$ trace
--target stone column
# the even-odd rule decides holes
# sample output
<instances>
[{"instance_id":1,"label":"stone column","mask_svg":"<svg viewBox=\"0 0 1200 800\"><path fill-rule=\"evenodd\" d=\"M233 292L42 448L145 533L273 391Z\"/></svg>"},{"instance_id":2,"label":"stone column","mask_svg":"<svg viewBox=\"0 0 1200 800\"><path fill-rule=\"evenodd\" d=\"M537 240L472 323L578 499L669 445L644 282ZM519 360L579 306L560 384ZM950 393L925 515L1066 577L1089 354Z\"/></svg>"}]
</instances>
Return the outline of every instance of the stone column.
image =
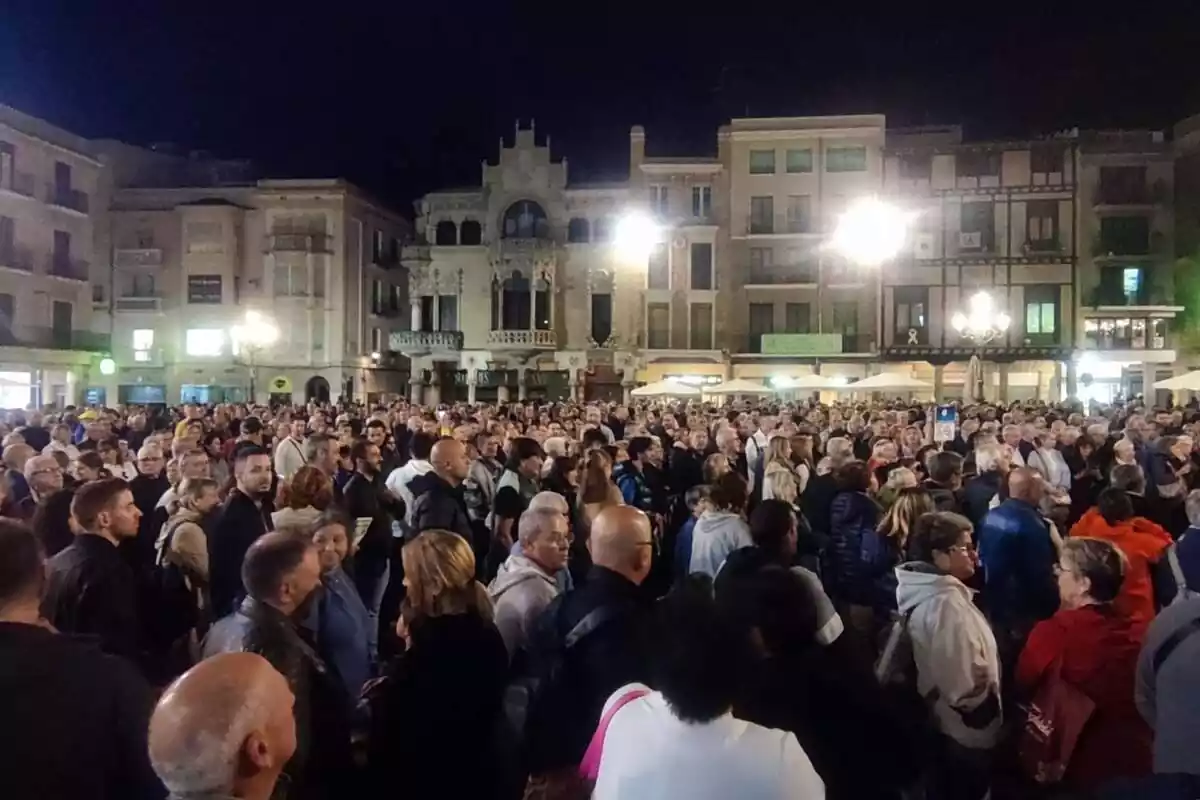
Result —
<instances>
[{"instance_id":1,"label":"stone column","mask_svg":"<svg viewBox=\"0 0 1200 800\"><path fill-rule=\"evenodd\" d=\"M636 382L631 380L626 380L622 382L623 396L623 404L627 406L631 404L632 400L632 391L636 386Z\"/></svg>"},{"instance_id":2,"label":"stone column","mask_svg":"<svg viewBox=\"0 0 1200 800\"><path fill-rule=\"evenodd\" d=\"M1149 362L1142 362L1143 388L1143 393L1148 407L1155 405L1155 401L1157 393L1153 386L1157 379L1157 364Z\"/></svg>"},{"instance_id":3,"label":"stone column","mask_svg":"<svg viewBox=\"0 0 1200 800\"><path fill-rule=\"evenodd\" d=\"M944 395L944 365L934 365L933 370L933 393L935 402L942 402Z\"/></svg>"},{"instance_id":4,"label":"stone column","mask_svg":"<svg viewBox=\"0 0 1200 800\"><path fill-rule=\"evenodd\" d=\"M998 365L999 374L998 400L1003 403L1008 403L1009 385L1009 376L1011 365L1007 363L1002 363Z\"/></svg>"},{"instance_id":5,"label":"stone column","mask_svg":"<svg viewBox=\"0 0 1200 800\"><path fill-rule=\"evenodd\" d=\"M436 331L442 330L440 316L440 296L435 293L432 300L432 329Z\"/></svg>"},{"instance_id":6,"label":"stone column","mask_svg":"<svg viewBox=\"0 0 1200 800\"><path fill-rule=\"evenodd\" d=\"M441 375L436 369L431 371L431 379L426 392L425 405L436 406L441 400L441 387L440 385Z\"/></svg>"},{"instance_id":7,"label":"stone column","mask_svg":"<svg viewBox=\"0 0 1200 800\"><path fill-rule=\"evenodd\" d=\"M522 367L517 369L518 391L518 401L523 402L526 400L527 394L527 368Z\"/></svg>"},{"instance_id":8,"label":"stone column","mask_svg":"<svg viewBox=\"0 0 1200 800\"><path fill-rule=\"evenodd\" d=\"M467 401L470 404L476 404L477 388L477 372L474 368L467 371L467 390L468 394Z\"/></svg>"},{"instance_id":9,"label":"stone column","mask_svg":"<svg viewBox=\"0 0 1200 800\"><path fill-rule=\"evenodd\" d=\"M504 403L508 403L510 399L510 394L508 386L504 384L500 384L497 389L497 402L502 404Z\"/></svg>"},{"instance_id":10,"label":"stone column","mask_svg":"<svg viewBox=\"0 0 1200 800\"><path fill-rule=\"evenodd\" d=\"M417 405L423 404L423 380L418 374L414 374L409 380L410 396L410 403Z\"/></svg>"},{"instance_id":11,"label":"stone column","mask_svg":"<svg viewBox=\"0 0 1200 800\"><path fill-rule=\"evenodd\" d=\"M86 383L86 370L82 368L67 369L66 376L66 382L65 405L72 406L70 405L78 406L80 402L80 394L79 389L81 376L77 374L77 369L82 373Z\"/></svg>"},{"instance_id":12,"label":"stone column","mask_svg":"<svg viewBox=\"0 0 1200 800\"><path fill-rule=\"evenodd\" d=\"M1066 398L1076 398L1078 394L1077 386L1078 376L1077 366L1073 360L1067 361L1066 378Z\"/></svg>"},{"instance_id":13,"label":"stone column","mask_svg":"<svg viewBox=\"0 0 1200 800\"><path fill-rule=\"evenodd\" d=\"M410 299L411 305L411 331L421 331L421 304L420 297L415 297Z\"/></svg>"}]
</instances>

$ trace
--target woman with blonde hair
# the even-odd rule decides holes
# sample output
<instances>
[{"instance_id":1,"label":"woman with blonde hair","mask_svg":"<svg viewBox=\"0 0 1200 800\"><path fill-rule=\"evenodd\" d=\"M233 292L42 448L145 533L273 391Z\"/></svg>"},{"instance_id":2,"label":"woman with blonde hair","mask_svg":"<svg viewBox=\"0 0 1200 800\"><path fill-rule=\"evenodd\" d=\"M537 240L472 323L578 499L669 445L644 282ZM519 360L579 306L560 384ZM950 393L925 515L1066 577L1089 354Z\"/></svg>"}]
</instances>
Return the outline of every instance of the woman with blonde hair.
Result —
<instances>
[{"instance_id":1,"label":"woman with blonde hair","mask_svg":"<svg viewBox=\"0 0 1200 800\"><path fill-rule=\"evenodd\" d=\"M407 591L396 632L406 641L405 652L392 664L385 679L373 692L369 766L373 786L402 786L412 797L495 797L502 764L495 750L495 727L509 670L508 652L492 620L492 606L484 586L476 581L475 557L469 543L452 532L434 529L422 533L403 547L404 584Z\"/></svg>"},{"instance_id":2,"label":"woman with blonde hair","mask_svg":"<svg viewBox=\"0 0 1200 800\"><path fill-rule=\"evenodd\" d=\"M777 434L769 440L766 454L767 462L764 468L762 488L762 499L780 499L792 505L797 504L800 493L800 486L791 461L792 446L788 438Z\"/></svg>"},{"instance_id":3,"label":"woman with blonde hair","mask_svg":"<svg viewBox=\"0 0 1200 800\"><path fill-rule=\"evenodd\" d=\"M872 604L878 622L885 622L897 605L895 568L907 560L909 539L918 519L923 515L937 510L931 494L923 488L912 486L899 489L895 500L880 520L873 534L863 536L862 555L866 579L872 584L874 597Z\"/></svg>"},{"instance_id":4,"label":"woman with blonde hair","mask_svg":"<svg viewBox=\"0 0 1200 800\"><path fill-rule=\"evenodd\" d=\"M919 482L917 475L912 468L905 466L897 466L889 471L885 485L881 488L877 495L878 502L885 510L891 507L899 493L903 489L917 486Z\"/></svg>"},{"instance_id":5,"label":"woman with blonde hair","mask_svg":"<svg viewBox=\"0 0 1200 800\"><path fill-rule=\"evenodd\" d=\"M304 466L297 470L289 479L280 482L277 504L278 510L272 513L272 521L275 528L294 525L308 527L316 522L333 501L333 488L332 479L318 467Z\"/></svg>"}]
</instances>

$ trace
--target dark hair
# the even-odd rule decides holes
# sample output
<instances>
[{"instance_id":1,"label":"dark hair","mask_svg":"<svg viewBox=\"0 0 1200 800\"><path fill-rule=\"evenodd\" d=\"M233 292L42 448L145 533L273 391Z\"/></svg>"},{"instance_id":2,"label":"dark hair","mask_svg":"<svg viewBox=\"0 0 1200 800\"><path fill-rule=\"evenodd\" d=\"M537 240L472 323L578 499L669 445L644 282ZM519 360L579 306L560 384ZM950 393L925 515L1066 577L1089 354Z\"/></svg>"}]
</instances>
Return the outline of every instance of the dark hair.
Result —
<instances>
[{"instance_id":1,"label":"dark hair","mask_svg":"<svg viewBox=\"0 0 1200 800\"><path fill-rule=\"evenodd\" d=\"M305 465L299 469L286 481L281 480L278 489L278 508L302 509L308 507L323 510L328 507L333 500L333 486L331 478L323 471L316 467Z\"/></svg>"},{"instance_id":2,"label":"dark hair","mask_svg":"<svg viewBox=\"0 0 1200 800\"><path fill-rule=\"evenodd\" d=\"M352 540L355 532L355 525L353 519L344 511L336 507L330 507L322 512L320 516L312 523L311 533L315 535L320 530L326 527L337 525L343 528Z\"/></svg>"},{"instance_id":3,"label":"dark hair","mask_svg":"<svg viewBox=\"0 0 1200 800\"><path fill-rule=\"evenodd\" d=\"M639 460L642 454L651 449L654 443L653 439L647 436L636 436L631 439L628 444L627 451L630 460L635 461Z\"/></svg>"},{"instance_id":4,"label":"dark hair","mask_svg":"<svg viewBox=\"0 0 1200 800\"><path fill-rule=\"evenodd\" d=\"M517 471L524 460L535 456L543 456L543 451L540 445L536 440L526 437L518 437L512 441L506 466L510 470Z\"/></svg>"},{"instance_id":5,"label":"dark hair","mask_svg":"<svg viewBox=\"0 0 1200 800\"><path fill-rule=\"evenodd\" d=\"M43 564L44 552L36 536L31 529L21 522L0 517L0 609L17 600L37 598L41 595L45 572Z\"/></svg>"},{"instance_id":6,"label":"dark hair","mask_svg":"<svg viewBox=\"0 0 1200 800\"><path fill-rule=\"evenodd\" d=\"M816 636L820 625L819 614L810 592L797 575L785 567L774 565L743 571L735 564L724 568L716 585L716 601L723 614L737 627L747 642L753 629L758 631L768 652L773 655L792 655L802 653L816 645Z\"/></svg>"},{"instance_id":7,"label":"dark hair","mask_svg":"<svg viewBox=\"0 0 1200 800\"><path fill-rule=\"evenodd\" d=\"M951 512L930 512L922 515L917 520L909 540L909 553L914 560L933 563L935 551L947 553L957 545L963 531L972 531L972 524L965 516Z\"/></svg>"},{"instance_id":8,"label":"dark hair","mask_svg":"<svg viewBox=\"0 0 1200 800\"><path fill-rule=\"evenodd\" d=\"M709 497L711 493L711 487L705 484L699 484L688 489L684 496L684 501L686 506L689 511L693 511L700 501Z\"/></svg>"},{"instance_id":9,"label":"dark hair","mask_svg":"<svg viewBox=\"0 0 1200 800\"><path fill-rule=\"evenodd\" d=\"M247 550L241 569L242 581L248 595L258 601L275 597L287 575L298 567L312 546L311 541L280 532L271 532L259 537Z\"/></svg>"},{"instance_id":10,"label":"dark hair","mask_svg":"<svg viewBox=\"0 0 1200 800\"><path fill-rule=\"evenodd\" d=\"M774 499L761 500L752 513L749 520L750 534L754 544L760 548L774 561L780 562L785 556L784 545L789 531L796 522L791 505L785 501Z\"/></svg>"},{"instance_id":11,"label":"dark hair","mask_svg":"<svg viewBox=\"0 0 1200 800\"><path fill-rule=\"evenodd\" d=\"M94 531L99 514L110 509L114 504L121 493L128 490L128 485L124 480L117 478L106 478L84 484L77 489L72 500L70 512L81 528L87 531Z\"/></svg>"},{"instance_id":12,"label":"dark hair","mask_svg":"<svg viewBox=\"0 0 1200 800\"><path fill-rule=\"evenodd\" d=\"M747 482L737 473L731 471L717 478L710 491L710 500L717 509L729 511L740 511L745 508L748 498Z\"/></svg>"},{"instance_id":13,"label":"dark hair","mask_svg":"<svg viewBox=\"0 0 1200 800\"><path fill-rule=\"evenodd\" d=\"M606 447L609 444L607 438L603 431L597 428L585 430L581 438L581 443L584 450L588 449L594 446Z\"/></svg>"},{"instance_id":14,"label":"dark hair","mask_svg":"<svg viewBox=\"0 0 1200 800\"><path fill-rule=\"evenodd\" d=\"M387 430L387 425L381 420L373 419L366 423L365 429L373 429L380 428L385 430L385 434L389 432Z\"/></svg>"},{"instance_id":15,"label":"dark hair","mask_svg":"<svg viewBox=\"0 0 1200 800\"><path fill-rule=\"evenodd\" d=\"M432 449L437 440L436 436L422 432L415 432L410 441L410 450L411 454L414 459L427 460L429 459Z\"/></svg>"},{"instance_id":16,"label":"dark hair","mask_svg":"<svg viewBox=\"0 0 1200 800\"><path fill-rule=\"evenodd\" d=\"M1116 465L1112 470L1110 478L1111 488L1140 493L1144 491L1146 486L1145 476L1140 466L1134 464Z\"/></svg>"},{"instance_id":17,"label":"dark hair","mask_svg":"<svg viewBox=\"0 0 1200 800\"><path fill-rule=\"evenodd\" d=\"M570 488L567 482L567 476L569 472L578 468L579 464L579 459L575 456L557 456L553 459L551 467L546 477L546 483L556 483L563 490Z\"/></svg>"},{"instance_id":18,"label":"dark hair","mask_svg":"<svg viewBox=\"0 0 1200 800\"><path fill-rule=\"evenodd\" d=\"M1127 493L1123 489L1112 487L1102 490L1097 499L1097 507L1100 514L1110 526L1130 519L1134 516L1134 511L1132 501Z\"/></svg>"},{"instance_id":19,"label":"dark hair","mask_svg":"<svg viewBox=\"0 0 1200 800\"><path fill-rule=\"evenodd\" d=\"M935 453L929 457L926 463L930 479L940 484L949 484L956 475L962 476L964 460L962 456L954 452L943 451Z\"/></svg>"},{"instance_id":20,"label":"dark hair","mask_svg":"<svg viewBox=\"0 0 1200 800\"><path fill-rule=\"evenodd\" d=\"M247 416L241 423L239 429L242 435L252 435L261 433L264 427L260 419L254 416Z\"/></svg>"},{"instance_id":21,"label":"dark hair","mask_svg":"<svg viewBox=\"0 0 1200 800\"><path fill-rule=\"evenodd\" d=\"M76 463L94 470L100 470L105 466L101 456L97 451L92 450L80 453Z\"/></svg>"},{"instance_id":22,"label":"dark hair","mask_svg":"<svg viewBox=\"0 0 1200 800\"><path fill-rule=\"evenodd\" d=\"M834 474L834 481L838 491L867 492L870 485L870 476L866 464L860 461L851 461L838 467Z\"/></svg>"},{"instance_id":23,"label":"dark hair","mask_svg":"<svg viewBox=\"0 0 1200 800\"><path fill-rule=\"evenodd\" d=\"M234 455L234 464L242 463L252 457L261 456L271 457L270 452L263 447L250 443L242 443L235 448Z\"/></svg>"},{"instance_id":24,"label":"dark hair","mask_svg":"<svg viewBox=\"0 0 1200 800\"><path fill-rule=\"evenodd\" d=\"M350 456L354 462L355 468L357 468L357 462L361 460L365 461L368 457L368 448L377 446L363 438L356 438L350 448Z\"/></svg>"},{"instance_id":25,"label":"dark hair","mask_svg":"<svg viewBox=\"0 0 1200 800\"><path fill-rule=\"evenodd\" d=\"M690 576L657 604L654 623L653 685L658 688L675 716L687 723L706 723L730 711L740 686L746 643L730 620L720 612L713 597L710 580L703 576Z\"/></svg>"},{"instance_id":26,"label":"dark hair","mask_svg":"<svg viewBox=\"0 0 1200 800\"><path fill-rule=\"evenodd\" d=\"M49 494L38 502L30 522L32 529L39 539L47 557L51 557L72 544L74 540L74 534L70 526L71 507L75 492L70 489L60 489Z\"/></svg>"}]
</instances>

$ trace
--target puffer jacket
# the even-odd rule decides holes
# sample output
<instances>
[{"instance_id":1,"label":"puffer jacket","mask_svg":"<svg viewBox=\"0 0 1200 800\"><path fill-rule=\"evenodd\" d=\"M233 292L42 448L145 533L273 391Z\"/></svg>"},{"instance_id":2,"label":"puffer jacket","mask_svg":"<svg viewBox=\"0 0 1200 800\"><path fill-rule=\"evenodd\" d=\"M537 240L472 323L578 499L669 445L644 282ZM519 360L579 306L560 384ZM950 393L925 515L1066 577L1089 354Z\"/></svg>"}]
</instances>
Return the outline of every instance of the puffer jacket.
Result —
<instances>
[{"instance_id":1,"label":"puffer jacket","mask_svg":"<svg viewBox=\"0 0 1200 800\"><path fill-rule=\"evenodd\" d=\"M990 618L998 624L1023 625L1051 617L1059 607L1059 594L1054 569L1057 557L1048 524L1035 507L1019 499L1011 498L987 513L978 531L978 552L984 572L984 599Z\"/></svg>"},{"instance_id":2,"label":"puffer jacket","mask_svg":"<svg viewBox=\"0 0 1200 800\"><path fill-rule=\"evenodd\" d=\"M829 571L826 578L835 598L843 602L866 606L873 605L874 595L870 571L864 558L864 541L874 536L879 514L879 506L865 493L842 491L834 497L831 512L830 543L827 551L830 555Z\"/></svg>"},{"instance_id":3,"label":"puffer jacket","mask_svg":"<svg viewBox=\"0 0 1200 800\"><path fill-rule=\"evenodd\" d=\"M942 733L965 747L988 750L997 744L1002 726L1000 699L1000 665L996 641L986 618L973 604L973 591L956 578L925 562L909 562L896 568L898 610L908 617L907 629L911 640L919 693L931 706L935 724Z\"/></svg>"},{"instance_id":4,"label":"puffer jacket","mask_svg":"<svg viewBox=\"0 0 1200 800\"><path fill-rule=\"evenodd\" d=\"M1160 560L1172 541L1170 535L1159 525L1139 516L1113 524L1108 523L1096 508L1091 508L1071 529L1070 536L1102 539L1119 548L1128 559L1128 567L1118 595L1113 604L1118 613L1137 624L1149 624L1156 612L1150 565Z\"/></svg>"},{"instance_id":5,"label":"puffer jacket","mask_svg":"<svg viewBox=\"0 0 1200 800\"><path fill-rule=\"evenodd\" d=\"M510 661L528 645L530 633L537 619L561 591L554 576L549 575L536 563L523 555L510 555L500 567L497 575L488 586L488 593L494 605L494 622L504 642Z\"/></svg>"}]
</instances>

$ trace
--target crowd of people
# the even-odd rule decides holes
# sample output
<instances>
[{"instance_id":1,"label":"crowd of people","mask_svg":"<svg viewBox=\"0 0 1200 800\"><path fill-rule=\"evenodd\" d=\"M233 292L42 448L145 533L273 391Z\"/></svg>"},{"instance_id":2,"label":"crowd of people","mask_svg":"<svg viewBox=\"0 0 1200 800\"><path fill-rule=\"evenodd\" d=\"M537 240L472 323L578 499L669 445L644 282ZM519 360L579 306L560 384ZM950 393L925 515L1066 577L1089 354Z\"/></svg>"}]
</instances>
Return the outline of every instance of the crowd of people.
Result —
<instances>
[{"instance_id":1,"label":"crowd of people","mask_svg":"<svg viewBox=\"0 0 1200 800\"><path fill-rule=\"evenodd\" d=\"M202 406L9 411L0 432L5 473L0 483L0 699L6 798L322 799L395 796L529 800L704 798L1137 798L1200 797L1200 621L1200 409L1029 403L963 405L953 439L935 443L932 407L900 399L853 403L609 404Z\"/></svg>"}]
</instances>

